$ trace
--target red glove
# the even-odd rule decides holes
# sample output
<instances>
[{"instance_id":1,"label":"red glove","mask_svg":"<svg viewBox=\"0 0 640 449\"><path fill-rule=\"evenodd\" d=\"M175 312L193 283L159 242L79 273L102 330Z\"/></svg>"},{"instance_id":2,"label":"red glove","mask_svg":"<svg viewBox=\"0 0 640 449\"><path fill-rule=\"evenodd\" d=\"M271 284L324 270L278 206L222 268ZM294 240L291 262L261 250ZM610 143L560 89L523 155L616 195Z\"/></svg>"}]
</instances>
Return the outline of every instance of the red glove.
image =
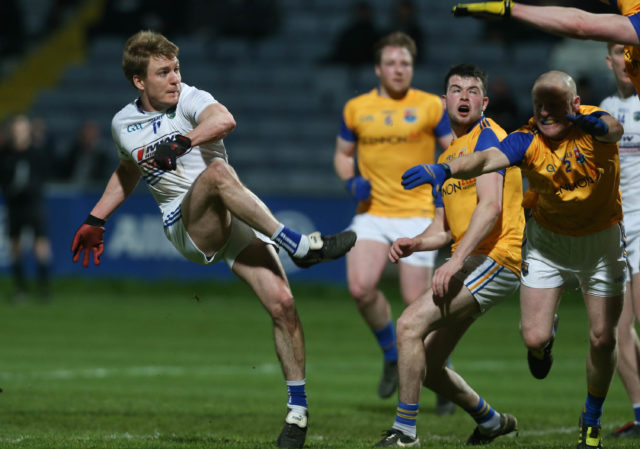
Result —
<instances>
[{"instance_id":1,"label":"red glove","mask_svg":"<svg viewBox=\"0 0 640 449\"><path fill-rule=\"evenodd\" d=\"M176 135L174 141L166 143L159 144L155 151L153 158L153 165L158 168L165 171L175 170L177 166L177 158L185 153L191 146L191 142L190 138L182 135Z\"/></svg>"},{"instance_id":2,"label":"red glove","mask_svg":"<svg viewBox=\"0 0 640 449\"><path fill-rule=\"evenodd\" d=\"M103 237L105 230L104 226L105 221L96 217L89 215L82 226L76 232L73 241L71 249L73 253L73 263L78 261L81 253L84 253L82 264L85 268L89 266L89 260L90 252L93 252L94 265L100 265L99 259L104 250L104 244Z\"/></svg>"}]
</instances>

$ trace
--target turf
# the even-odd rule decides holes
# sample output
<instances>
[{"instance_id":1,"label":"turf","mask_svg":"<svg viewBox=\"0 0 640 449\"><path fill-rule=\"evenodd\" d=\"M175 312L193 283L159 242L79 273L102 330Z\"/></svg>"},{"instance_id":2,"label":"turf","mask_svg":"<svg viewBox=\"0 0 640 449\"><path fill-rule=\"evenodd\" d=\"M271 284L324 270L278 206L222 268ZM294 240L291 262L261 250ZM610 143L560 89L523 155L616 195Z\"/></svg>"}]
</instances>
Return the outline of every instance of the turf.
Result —
<instances>
[{"instance_id":1,"label":"turf","mask_svg":"<svg viewBox=\"0 0 640 449\"><path fill-rule=\"evenodd\" d=\"M245 286L238 283L202 283L63 280L55 283L51 302L42 303L34 299L20 306L0 301L0 448L273 448L285 414L286 390L273 347L270 319ZM519 310L516 297L492 310L472 327L455 352L452 364L494 408L516 415L521 429L518 438L501 438L492 443L493 448L574 448L577 440L577 422L585 397L585 361L587 346L587 322L582 300L574 293L568 293L560 306L561 324L554 350L556 361L548 378L539 382L528 373L525 351L518 333ZM293 285L307 341L307 378L311 417L307 448L369 448L392 423L395 412L395 399L379 400L375 393L382 360L373 338L358 314L345 286ZM423 391L417 429L424 447L461 448L475 425L461 409L450 417L435 417L433 392ZM605 434L632 418L630 403L617 376L605 405L603 428ZM395 284L384 284L397 316L401 308ZM635 441L604 440L605 448L637 448ZM9 280L0 278L0 292L11 292Z\"/></svg>"}]
</instances>

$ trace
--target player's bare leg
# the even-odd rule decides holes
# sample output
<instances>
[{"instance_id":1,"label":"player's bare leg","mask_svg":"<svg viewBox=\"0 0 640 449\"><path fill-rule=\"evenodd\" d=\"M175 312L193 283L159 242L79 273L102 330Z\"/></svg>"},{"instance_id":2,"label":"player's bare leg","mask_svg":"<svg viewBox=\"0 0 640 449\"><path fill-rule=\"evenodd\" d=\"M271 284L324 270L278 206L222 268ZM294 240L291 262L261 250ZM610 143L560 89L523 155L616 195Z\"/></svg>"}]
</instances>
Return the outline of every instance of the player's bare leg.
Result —
<instances>
[{"instance_id":1,"label":"player's bare leg","mask_svg":"<svg viewBox=\"0 0 640 449\"><path fill-rule=\"evenodd\" d=\"M533 288L522 285L520 291L520 300L521 316L520 329L524 343L528 350L527 356L530 370L533 376L539 379L545 378L550 371L553 361L553 357L551 352L554 340L554 333L557 322L556 311L561 298L562 287L552 288Z\"/></svg>"},{"instance_id":2,"label":"player's bare leg","mask_svg":"<svg viewBox=\"0 0 640 449\"><path fill-rule=\"evenodd\" d=\"M388 260L387 257L389 248L387 244L371 240L358 240L353 249L347 254L347 274L349 289L359 311L368 326L376 337L384 355L383 373L378 388L378 395L383 398L390 397L395 391L397 387L397 353L395 345L395 333L390 304L382 292L377 287Z\"/></svg>"},{"instance_id":3,"label":"player's bare leg","mask_svg":"<svg viewBox=\"0 0 640 449\"><path fill-rule=\"evenodd\" d=\"M632 278L632 282L627 284L624 299L624 303L618 326L618 359L617 370L634 410L634 419L614 431L610 437L621 437L640 438L640 342L635 327L635 319L633 298L640 296L640 274L635 274Z\"/></svg>"}]
</instances>

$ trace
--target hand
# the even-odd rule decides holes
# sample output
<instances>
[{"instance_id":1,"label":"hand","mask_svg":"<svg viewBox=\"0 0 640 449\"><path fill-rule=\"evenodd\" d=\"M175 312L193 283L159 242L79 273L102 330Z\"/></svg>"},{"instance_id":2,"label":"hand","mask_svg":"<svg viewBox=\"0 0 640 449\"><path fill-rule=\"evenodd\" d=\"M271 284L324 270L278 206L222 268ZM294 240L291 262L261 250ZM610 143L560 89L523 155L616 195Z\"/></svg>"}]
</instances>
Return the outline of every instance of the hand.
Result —
<instances>
[{"instance_id":1,"label":"hand","mask_svg":"<svg viewBox=\"0 0 640 449\"><path fill-rule=\"evenodd\" d=\"M453 257L452 257L437 269L434 273L432 279L432 289L435 297L443 298L448 292L449 285L452 278L462 267L463 263L458 261Z\"/></svg>"},{"instance_id":2,"label":"hand","mask_svg":"<svg viewBox=\"0 0 640 449\"><path fill-rule=\"evenodd\" d=\"M594 136L601 136L605 135L609 132L609 128L606 122L605 122L599 117L603 114L599 112L595 112L587 115L579 114L575 115L567 114L567 118L576 125L586 132Z\"/></svg>"},{"instance_id":3,"label":"hand","mask_svg":"<svg viewBox=\"0 0 640 449\"><path fill-rule=\"evenodd\" d=\"M504 0L500 1L495 1L471 3L460 3L454 6L452 10L453 15L457 17L469 16L486 18L505 17L510 17L513 2L510 0Z\"/></svg>"},{"instance_id":4,"label":"hand","mask_svg":"<svg viewBox=\"0 0 640 449\"><path fill-rule=\"evenodd\" d=\"M364 201L369 199L371 195L371 185L369 181L365 178L361 176L354 176L346 181L346 187L348 191L356 200L360 201Z\"/></svg>"},{"instance_id":5,"label":"hand","mask_svg":"<svg viewBox=\"0 0 640 449\"><path fill-rule=\"evenodd\" d=\"M84 253L82 265L86 268L89 266L89 260L90 252L93 252L94 265L100 265L99 259L104 250L104 245L103 236L106 229L102 226L98 226L96 220L100 220L104 225L104 221L90 215L82 226L77 230L73 240L71 249L73 253L73 262L76 263L79 259L81 253Z\"/></svg>"},{"instance_id":6,"label":"hand","mask_svg":"<svg viewBox=\"0 0 640 449\"><path fill-rule=\"evenodd\" d=\"M176 159L187 151L191 146L191 139L182 135L176 135L174 141L170 142L165 142L158 145L153 156L153 165L158 168L165 171L174 170L176 169Z\"/></svg>"},{"instance_id":7,"label":"hand","mask_svg":"<svg viewBox=\"0 0 640 449\"><path fill-rule=\"evenodd\" d=\"M409 238L401 238L394 241L389 251L389 258L391 262L396 263L398 262L400 258L408 257L409 255L413 254L415 246L413 239Z\"/></svg>"},{"instance_id":8,"label":"hand","mask_svg":"<svg viewBox=\"0 0 640 449\"><path fill-rule=\"evenodd\" d=\"M408 169L402 176L402 180L401 182L405 190L408 190L424 184L431 184L433 188L434 197L440 189L443 183L452 175L449 166L446 164L422 164Z\"/></svg>"}]
</instances>

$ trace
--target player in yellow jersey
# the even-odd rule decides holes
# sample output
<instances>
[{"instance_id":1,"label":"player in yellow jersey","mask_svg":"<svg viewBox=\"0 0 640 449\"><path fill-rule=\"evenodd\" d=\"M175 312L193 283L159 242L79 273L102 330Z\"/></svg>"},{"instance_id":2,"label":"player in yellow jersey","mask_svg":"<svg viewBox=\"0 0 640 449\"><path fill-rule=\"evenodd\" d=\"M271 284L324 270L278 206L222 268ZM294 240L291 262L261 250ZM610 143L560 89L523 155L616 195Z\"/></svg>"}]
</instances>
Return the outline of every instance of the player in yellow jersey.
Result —
<instances>
[{"instance_id":1,"label":"player in yellow jersey","mask_svg":"<svg viewBox=\"0 0 640 449\"><path fill-rule=\"evenodd\" d=\"M391 396L397 387L397 355L394 329L390 305L378 285L385 266L390 245L396 238L406 235L417 235L430 223L435 213L430 189L425 188L407 192L403 190L398 181L407 168L422 162L435 161L435 140L445 149L451 140L450 126L440 98L433 94L411 88L416 48L414 41L405 33L395 32L382 38L375 48L375 71L380 81L378 87L347 102L344 108L342 125L337 140L334 160L335 172L345 182L348 190L359 202L356 214L349 228L357 233L358 239L347 260L347 273L349 289L364 320L375 335L384 354L383 374L378 389L379 396L385 398ZM415 254L399 265L400 288L404 302L408 304L429 288L436 252Z\"/></svg>"},{"instance_id":2,"label":"player in yellow jersey","mask_svg":"<svg viewBox=\"0 0 640 449\"><path fill-rule=\"evenodd\" d=\"M529 365L545 374L550 369L554 318L565 282L572 278L579 281L588 315L590 344L587 362L587 397L580 420L579 448L601 448L600 421L603 405L616 365L616 327L622 309L626 266L619 185L620 169L617 143L623 135L623 127L617 120L599 108L581 105L574 80L565 72L551 71L539 76L532 89L534 116L526 126L512 133L495 147L439 165L424 165L421 171L406 172L403 182L407 187L417 182L430 183L438 191L447 178L468 179L518 164L529 180L529 190L536 195L531 204L532 216L526 227L521 274L521 331L526 346L533 357Z\"/></svg>"},{"instance_id":3,"label":"player in yellow jersey","mask_svg":"<svg viewBox=\"0 0 640 449\"><path fill-rule=\"evenodd\" d=\"M522 4L509 0L469 3L461 3L453 7L453 14L457 16L496 17L510 17L537 27L547 32L580 39L588 39L625 44L625 62L627 71L636 91L640 93L640 35L640 0L600 0L601 2L617 8L621 15L615 14L596 14L587 12L580 9L560 6L541 6Z\"/></svg>"},{"instance_id":4,"label":"player in yellow jersey","mask_svg":"<svg viewBox=\"0 0 640 449\"><path fill-rule=\"evenodd\" d=\"M478 424L466 444L477 445L489 443L497 437L517 430L517 420L511 415L497 412L465 382L462 377L445 364L460 339L477 317L514 293L519 286L520 253L524 223L521 173L517 167L510 167L498 173L490 173L465 181L449 179L436 195L436 214L433 222L417 237L396 239L388 255L394 263L417 252L434 250L444 246L453 238L452 257L434 272L432 287L408 306L398 320L399 396L395 423L376 447L408 447L420 445L415 429L422 384L453 401L469 413ZM451 68L445 78L446 91L443 97L455 139L438 160L446 162L496 145L506 134L502 128L483 114L487 104L487 75L475 65L463 64Z\"/></svg>"}]
</instances>

